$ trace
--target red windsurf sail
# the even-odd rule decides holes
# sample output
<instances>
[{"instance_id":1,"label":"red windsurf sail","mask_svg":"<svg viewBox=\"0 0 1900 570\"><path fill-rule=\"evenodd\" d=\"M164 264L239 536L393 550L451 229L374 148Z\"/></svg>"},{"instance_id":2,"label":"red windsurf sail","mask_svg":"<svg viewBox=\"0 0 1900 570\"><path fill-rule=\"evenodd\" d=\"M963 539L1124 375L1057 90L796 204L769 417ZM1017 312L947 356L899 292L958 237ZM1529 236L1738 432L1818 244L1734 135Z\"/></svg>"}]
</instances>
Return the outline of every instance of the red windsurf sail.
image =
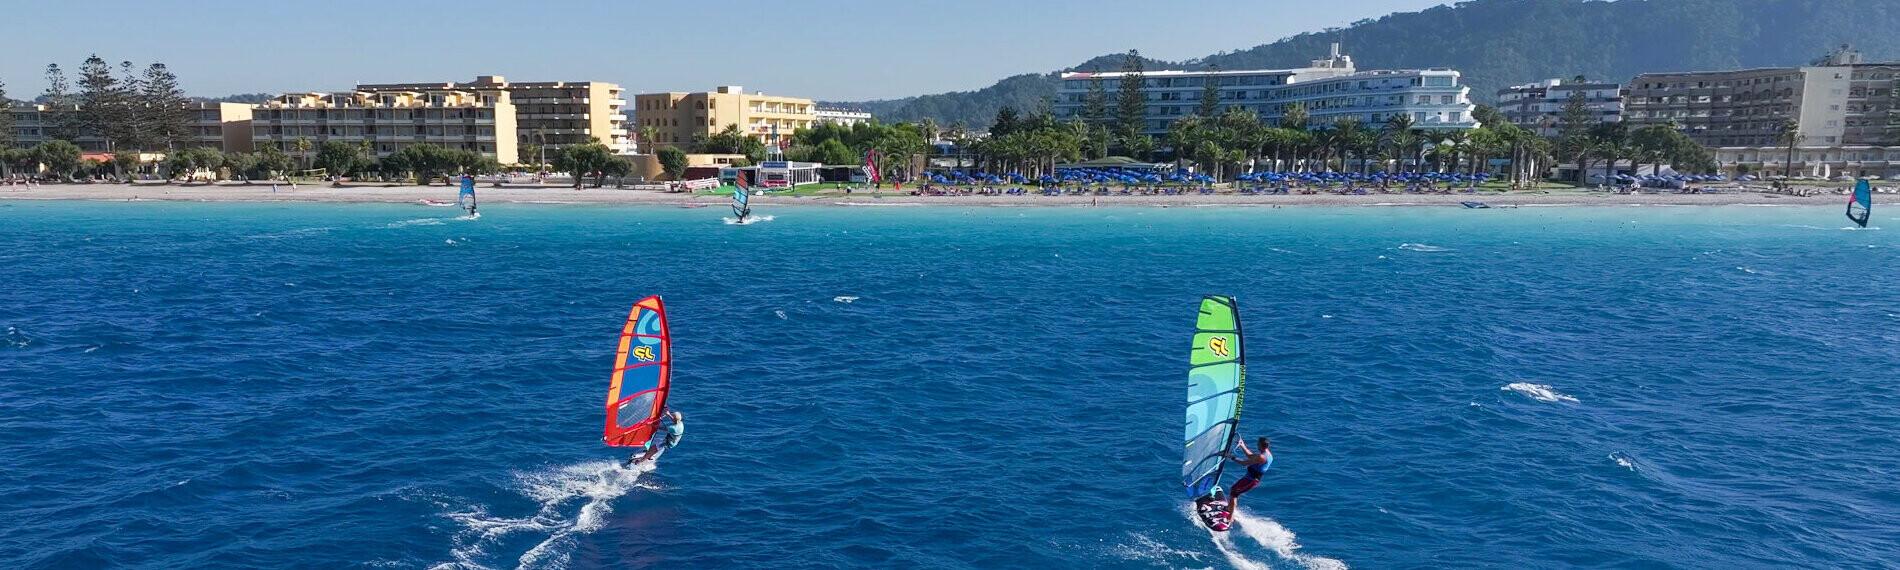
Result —
<instances>
[{"instance_id":1,"label":"red windsurf sail","mask_svg":"<svg viewBox=\"0 0 1900 570\"><path fill-rule=\"evenodd\" d=\"M607 399L604 438L607 445L617 447L636 447L645 445L652 436L660 416L665 408L670 383L671 367L671 350L670 331L660 296L650 296L634 304L621 334Z\"/></svg>"}]
</instances>

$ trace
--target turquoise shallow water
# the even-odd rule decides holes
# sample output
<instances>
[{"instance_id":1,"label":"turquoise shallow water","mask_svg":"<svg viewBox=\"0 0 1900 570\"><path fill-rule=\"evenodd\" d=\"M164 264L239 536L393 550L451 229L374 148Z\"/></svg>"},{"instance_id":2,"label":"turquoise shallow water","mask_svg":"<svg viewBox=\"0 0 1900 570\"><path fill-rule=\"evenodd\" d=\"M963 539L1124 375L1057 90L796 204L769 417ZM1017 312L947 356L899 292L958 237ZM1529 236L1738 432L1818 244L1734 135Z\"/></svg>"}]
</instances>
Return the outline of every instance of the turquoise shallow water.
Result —
<instances>
[{"instance_id":1,"label":"turquoise shallow water","mask_svg":"<svg viewBox=\"0 0 1900 570\"><path fill-rule=\"evenodd\" d=\"M1900 395L1900 231L1850 231L1837 208L1201 209L774 208L771 223L726 226L721 210L491 205L480 220L456 220L448 209L395 205L0 202L0 457L0 566L32 568L465 567L1083 568L1328 567L1880 567L1900 558ZM1274 437L1277 460L1233 535L1217 540L1191 522L1177 485L1188 332L1199 294L1238 296L1249 331L1249 379L1242 432ZM689 418L685 441L649 473L623 472L600 442L601 404L616 335L630 303L644 294L665 295L678 344L675 403Z\"/></svg>"}]
</instances>

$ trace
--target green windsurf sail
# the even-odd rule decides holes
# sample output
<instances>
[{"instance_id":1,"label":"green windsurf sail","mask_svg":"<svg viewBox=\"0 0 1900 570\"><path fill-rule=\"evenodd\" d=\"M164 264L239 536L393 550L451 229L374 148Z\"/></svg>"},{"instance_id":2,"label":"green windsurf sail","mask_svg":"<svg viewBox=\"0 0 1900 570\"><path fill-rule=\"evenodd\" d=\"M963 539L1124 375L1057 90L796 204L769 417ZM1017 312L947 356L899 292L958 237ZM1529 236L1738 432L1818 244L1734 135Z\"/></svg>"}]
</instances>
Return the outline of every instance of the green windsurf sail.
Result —
<instances>
[{"instance_id":1,"label":"green windsurf sail","mask_svg":"<svg viewBox=\"0 0 1900 570\"><path fill-rule=\"evenodd\" d=\"M1185 441L1182 482L1190 499L1205 496L1221 485L1225 453L1231 448L1241 408L1245 377L1244 349L1236 300L1227 296L1207 296L1201 300L1190 357L1187 395Z\"/></svg>"}]
</instances>

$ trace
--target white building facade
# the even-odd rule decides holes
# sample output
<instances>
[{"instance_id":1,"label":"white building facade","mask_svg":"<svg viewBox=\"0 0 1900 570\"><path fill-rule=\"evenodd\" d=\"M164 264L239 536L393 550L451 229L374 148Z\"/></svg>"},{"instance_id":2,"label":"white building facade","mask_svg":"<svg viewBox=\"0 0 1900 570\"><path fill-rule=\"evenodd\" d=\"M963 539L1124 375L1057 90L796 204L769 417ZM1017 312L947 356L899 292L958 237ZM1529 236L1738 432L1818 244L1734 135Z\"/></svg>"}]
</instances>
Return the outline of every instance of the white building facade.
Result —
<instances>
[{"instance_id":1,"label":"white building facade","mask_svg":"<svg viewBox=\"0 0 1900 570\"><path fill-rule=\"evenodd\" d=\"M817 122L834 124L848 127L863 123L869 123L872 119L872 115L868 112L834 108L816 108L815 113Z\"/></svg>"},{"instance_id":2,"label":"white building facade","mask_svg":"<svg viewBox=\"0 0 1900 570\"><path fill-rule=\"evenodd\" d=\"M1535 83L1510 87L1497 91L1498 109L1511 123L1545 137L1557 136L1567 107L1574 100L1581 101L1592 122L1621 122L1623 113L1623 86L1615 83L1581 82L1551 79Z\"/></svg>"},{"instance_id":3,"label":"white building facade","mask_svg":"<svg viewBox=\"0 0 1900 570\"><path fill-rule=\"evenodd\" d=\"M1219 113L1231 108L1251 109L1267 124L1278 125L1291 107L1301 106L1308 115L1308 126L1319 128L1345 118L1355 119L1371 129L1397 116L1410 116L1418 129L1470 129L1478 126L1472 115L1474 108L1459 71L1448 69L1357 71L1349 56L1341 55L1336 44L1329 59L1315 60L1306 68L1280 70L1210 71L1156 71L1144 73L1142 90L1147 103L1143 132L1150 135L1164 135L1174 121L1197 113L1207 81L1218 82ZM1099 79L1108 98L1109 113L1114 113L1123 73L1070 72L1061 75L1062 84L1053 108L1059 119L1082 118L1091 84Z\"/></svg>"}]
</instances>

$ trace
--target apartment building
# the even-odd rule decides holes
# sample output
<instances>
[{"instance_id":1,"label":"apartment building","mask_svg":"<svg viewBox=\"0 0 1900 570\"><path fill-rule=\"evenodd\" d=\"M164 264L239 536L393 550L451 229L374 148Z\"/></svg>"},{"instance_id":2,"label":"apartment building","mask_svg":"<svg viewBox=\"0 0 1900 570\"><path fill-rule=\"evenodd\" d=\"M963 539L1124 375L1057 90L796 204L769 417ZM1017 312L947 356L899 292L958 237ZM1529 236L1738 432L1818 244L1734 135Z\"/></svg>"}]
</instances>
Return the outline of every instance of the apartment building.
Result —
<instances>
[{"instance_id":1,"label":"apartment building","mask_svg":"<svg viewBox=\"0 0 1900 570\"><path fill-rule=\"evenodd\" d=\"M187 144L218 149L227 152L247 152L252 150L251 104L200 102L189 104L190 120ZM53 129L49 123L55 113L46 105L33 105L8 109L13 119L13 141L16 146L29 147L52 140ZM82 134L68 140L87 152L110 152L109 141L94 135ZM66 112L76 112L76 107L69 107Z\"/></svg>"},{"instance_id":2,"label":"apartment building","mask_svg":"<svg viewBox=\"0 0 1900 570\"><path fill-rule=\"evenodd\" d=\"M352 143L368 143L371 153L380 159L412 144L425 143L452 149L475 151L505 164L519 163L516 111L507 90L493 87L479 90L454 88L399 90L386 88L337 93L299 93L283 95L252 109L252 132L256 147L274 146L296 158L311 159L323 142L335 140ZM307 148L300 150L299 140L309 141Z\"/></svg>"},{"instance_id":3,"label":"apartment building","mask_svg":"<svg viewBox=\"0 0 1900 570\"><path fill-rule=\"evenodd\" d=\"M1868 63L1858 52L1845 46L1803 67L1644 74L1632 79L1625 104L1625 117L1633 126L1672 124L1711 150L1726 171L1765 171L1817 176L1833 173L1847 176L1900 174L1900 164L1886 159L1900 142L1900 115L1895 114L1900 98L1900 62ZM1783 136L1784 125L1794 124L1795 164L1786 164L1790 141Z\"/></svg>"},{"instance_id":4,"label":"apartment building","mask_svg":"<svg viewBox=\"0 0 1900 570\"><path fill-rule=\"evenodd\" d=\"M1513 124L1544 137L1558 136L1567 107L1574 101L1581 102L1592 122L1621 122L1624 107L1622 84L1612 83L1550 79L1544 81L1502 89L1497 92L1498 110Z\"/></svg>"},{"instance_id":5,"label":"apartment building","mask_svg":"<svg viewBox=\"0 0 1900 570\"><path fill-rule=\"evenodd\" d=\"M507 93L515 111L515 130L518 149L538 144L549 155L573 145L595 142L606 144L618 154L629 154L633 150L625 125L627 118L623 111L626 105L621 86L612 83L588 81L510 82L504 76L487 75L466 83L411 83L358 85L356 90L366 92L408 92L437 90L502 91Z\"/></svg>"},{"instance_id":6,"label":"apartment building","mask_svg":"<svg viewBox=\"0 0 1900 570\"><path fill-rule=\"evenodd\" d=\"M763 93L746 93L741 86L722 86L710 92L672 92L639 94L634 97L635 129L654 128L656 135L655 144L661 146L677 146L693 144L736 124L742 131L770 145L783 141L787 143L796 130L811 127L819 120L815 103L809 99L767 95Z\"/></svg>"},{"instance_id":7,"label":"apartment building","mask_svg":"<svg viewBox=\"0 0 1900 570\"><path fill-rule=\"evenodd\" d=\"M1147 103L1143 132L1156 136L1167 134L1170 123L1197 112L1206 82L1217 82L1219 112L1238 107L1253 110L1265 123L1278 125L1289 109L1297 105L1305 109L1311 126L1325 125L1349 117L1370 126L1380 124L1396 116L1410 116L1419 129L1467 129L1477 127L1467 86L1462 84L1460 72L1448 69L1358 71L1336 43L1329 57L1312 61L1309 67L1283 70L1195 71L1162 70L1143 73L1142 91ZM1092 83L1100 79L1110 99L1109 106L1113 110L1124 73L1069 72L1061 75L1062 84L1053 108L1057 118L1080 118Z\"/></svg>"}]
</instances>

